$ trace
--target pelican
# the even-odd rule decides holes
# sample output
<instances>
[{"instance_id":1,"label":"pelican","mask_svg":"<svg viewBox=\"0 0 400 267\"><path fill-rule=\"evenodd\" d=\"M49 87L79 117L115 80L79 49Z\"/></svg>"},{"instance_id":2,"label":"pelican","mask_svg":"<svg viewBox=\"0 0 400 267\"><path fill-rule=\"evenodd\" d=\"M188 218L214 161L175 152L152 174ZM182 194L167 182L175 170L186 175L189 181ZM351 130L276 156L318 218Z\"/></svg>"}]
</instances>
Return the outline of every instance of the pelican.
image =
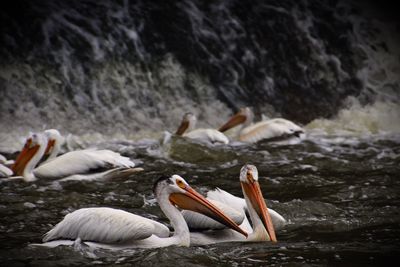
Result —
<instances>
[{"instance_id":1,"label":"pelican","mask_svg":"<svg viewBox=\"0 0 400 267\"><path fill-rule=\"evenodd\" d=\"M189 185L183 178L178 175L173 175L170 177L162 177L157 180L154 186L153 191L161 209L170 221L174 231L171 237L168 227L160 223L122 210L109 208L86 208L77 210L65 216L63 220L52 229L44 235L42 246L55 247L61 245L73 245L77 242L82 242L90 247L111 249L146 248L164 247L173 245L182 246L190 246L190 234L189 229L181 213L177 207L184 209L192 210L211 217L247 237L247 233L242 230L242 229L216 207L193 189Z\"/></svg>"},{"instance_id":2,"label":"pelican","mask_svg":"<svg viewBox=\"0 0 400 267\"><path fill-rule=\"evenodd\" d=\"M224 132L238 125L239 124L243 124L238 134L238 140L243 142L254 143L262 140L277 141L293 139L300 139L304 133L304 130L299 126L288 120L281 118L277 118L256 123L252 124L254 116L253 112L251 111L249 107L245 107L240 109L237 113L230 118L224 125L219 128L219 131Z\"/></svg>"},{"instance_id":3,"label":"pelican","mask_svg":"<svg viewBox=\"0 0 400 267\"><path fill-rule=\"evenodd\" d=\"M48 144L53 143L53 147L57 147L56 141L48 142L52 135L47 132L44 134L36 133L29 136L25 144L23 149L15 161L12 167L14 174L22 176L25 181L30 182L37 180L37 178L69 180L85 180L89 181L103 179L111 179L117 177L126 177L143 169L134 167L134 163L128 158L109 150L94 150L88 149L69 152L58 157L49 159L36 168L35 167L46 152L52 149ZM49 131L54 133L59 131ZM95 172L97 170L101 171Z\"/></svg>"},{"instance_id":4,"label":"pelican","mask_svg":"<svg viewBox=\"0 0 400 267\"><path fill-rule=\"evenodd\" d=\"M1 162L0 165L0 178L2 178L9 177L13 175L13 171L9 168L3 164Z\"/></svg>"},{"instance_id":5,"label":"pelican","mask_svg":"<svg viewBox=\"0 0 400 267\"><path fill-rule=\"evenodd\" d=\"M0 178L2 178L9 177L13 175L13 171L9 168L9 165L11 165L15 162L12 160L7 160L4 156L0 154Z\"/></svg>"},{"instance_id":6,"label":"pelican","mask_svg":"<svg viewBox=\"0 0 400 267\"><path fill-rule=\"evenodd\" d=\"M223 133L217 130L213 129L194 129L197 121L197 119L195 115L191 113L186 113L183 117L182 121L175 134L181 136L196 140L203 141L211 143L217 143L228 144L229 140Z\"/></svg>"},{"instance_id":7,"label":"pelican","mask_svg":"<svg viewBox=\"0 0 400 267\"><path fill-rule=\"evenodd\" d=\"M2 164L6 166L9 166L13 164L14 162L14 160L7 160L5 156L4 158L4 156L0 154L0 164Z\"/></svg>"},{"instance_id":8,"label":"pelican","mask_svg":"<svg viewBox=\"0 0 400 267\"><path fill-rule=\"evenodd\" d=\"M222 190L212 191L208 193L208 199L217 206L219 201L220 208L228 215L228 210L236 209L237 212L242 214L244 219L240 226L244 230L249 233L248 238L244 238L214 221L203 216L190 211L183 211L186 220L190 228L194 228L198 230L206 230L208 231L191 232L191 243L194 245L204 245L222 242L241 241L248 241L255 242L270 241L275 242L277 241L273 222L281 227L285 224L285 219L275 211L269 209L268 210L258 182L258 169L253 165L246 165L241 168L240 175L240 181L244 197L244 200L234 196ZM245 209L248 211L252 225L252 227L245 214Z\"/></svg>"}]
</instances>

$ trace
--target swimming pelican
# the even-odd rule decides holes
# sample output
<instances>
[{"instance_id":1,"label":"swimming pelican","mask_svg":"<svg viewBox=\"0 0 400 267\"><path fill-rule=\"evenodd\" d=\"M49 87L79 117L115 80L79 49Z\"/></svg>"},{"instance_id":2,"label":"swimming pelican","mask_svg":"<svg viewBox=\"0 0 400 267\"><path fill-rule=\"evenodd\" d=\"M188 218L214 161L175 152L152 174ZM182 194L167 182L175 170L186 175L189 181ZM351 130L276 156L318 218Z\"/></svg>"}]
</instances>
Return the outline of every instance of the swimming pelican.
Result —
<instances>
[{"instance_id":1,"label":"swimming pelican","mask_svg":"<svg viewBox=\"0 0 400 267\"><path fill-rule=\"evenodd\" d=\"M0 154L0 164L2 164L6 166L11 166L14 162L14 160L7 160L5 156L4 158L4 156Z\"/></svg>"},{"instance_id":2,"label":"swimming pelican","mask_svg":"<svg viewBox=\"0 0 400 267\"><path fill-rule=\"evenodd\" d=\"M304 130L299 126L288 120L281 118L277 118L256 123L252 124L254 116L253 112L251 111L249 107L245 107L240 109L237 113L230 118L224 125L219 128L219 131L224 132L238 125L239 124L243 124L238 134L238 140L244 142L253 143L257 142L261 140L278 141L293 139L300 139L304 133Z\"/></svg>"},{"instance_id":3,"label":"swimming pelican","mask_svg":"<svg viewBox=\"0 0 400 267\"><path fill-rule=\"evenodd\" d=\"M25 181L29 182L34 181L38 178L44 178L68 180L85 180L89 181L103 179L111 179L117 177L126 177L143 169L134 167L134 163L128 158L109 150L91 150L91 149L72 151L47 161L36 168L35 167L48 149L48 139L50 136L47 131L45 134L36 133L29 136L23 148L12 167L14 174L22 176Z\"/></svg>"},{"instance_id":4,"label":"swimming pelican","mask_svg":"<svg viewBox=\"0 0 400 267\"><path fill-rule=\"evenodd\" d=\"M2 178L9 177L13 175L13 171L9 168L1 163L0 164L0 178Z\"/></svg>"},{"instance_id":5,"label":"swimming pelican","mask_svg":"<svg viewBox=\"0 0 400 267\"><path fill-rule=\"evenodd\" d=\"M191 113L186 113L183 117L182 121L175 134L181 136L205 142L214 143L219 143L228 144L229 140L223 133L217 130L213 129L194 129L197 121L197 119L195 115Z\"/></svg>"},{"instance_id":6,"label":"swimming pelican","mask_svg":"<svg viewBox=\"0 0 400 267\"><path fill-rule=\"evenodd\" d=\"M90 247L114 249L141 248L149 248L162 247L174 245L181 246L190 246L190 234L189 229L181 213L176 206L201 213L211 217L247 237L247 233L242 230L242 229L205 198L194 190L189 185L183 178L178 175L174 175L170 177L161 177L155 184L153 190L160 207L166 216L171 222L174 232L171 237L168 227L155 221L121 210L109 208L87 208L77 210L65 216L64 219L48 232L44 235L42 246L55 247L61 245L72 245L76 242L83 242Z\"/></svg>"},{"instance_id":7,"label":"swimming pelican","mask_svg":"<svg viewBox=\"0 0 400 267\"><path fill-rule=\"evenodd\" d=\"M191 243L194 245L204 245L222 242L239 241L270 241L275 242L277 241L273 222L282 227L285 222L284 218L276 212L269 209L268 210L258 182L258 169L253 165L244 165L240 172L240 181L244 197L245 203L243 203L243 199L234 196L222 190L213 191L208 193L208 199L217 206L217 201L224 204L219 207L228 215L227 208L233 208L244 216L244 220L240 226L244 230L249 233L248 239L244 238L232 231L221 226L209 219L199 214L189 211L183 211L186 220L190 228L194 228L198 230L208 230L203 232L191 232ZM245 208L248 211L252 225L252 227L245 214Z\"/></svg>"},{"instance_id":8,"label":"swimming pelican","mask_svg":"<svg viewBox=\"0 0 400 267\"><path fill-rule=\"evenodd\" d=\"M14 163L14 161L12 160L7 160L4 156L0 154L0 178L2 178L9 177L13 175L13 171L8 167Z\"/></svg>"}]
</instances>

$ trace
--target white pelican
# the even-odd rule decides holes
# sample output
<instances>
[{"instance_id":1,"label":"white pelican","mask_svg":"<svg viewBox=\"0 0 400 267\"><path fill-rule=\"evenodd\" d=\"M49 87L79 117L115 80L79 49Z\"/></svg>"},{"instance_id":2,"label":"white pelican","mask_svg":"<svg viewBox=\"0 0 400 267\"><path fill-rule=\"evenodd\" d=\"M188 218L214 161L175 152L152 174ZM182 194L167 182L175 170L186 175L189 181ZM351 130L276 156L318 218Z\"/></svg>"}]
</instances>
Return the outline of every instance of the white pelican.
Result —
<instances>
[{"instance_id":1,"label":"white pelican","mask_svg":"<svg viewBox=\"0 0 400 267\"><path fill-rule=\"evenodd\" d=\"M219 143L228 144L229 140L223 133L217 130L213 129L194 129L197 121L197 119L195 115L191 113L186 113L183 117L182 121L175 134L181 136L196 140L203 141L211 143Z\"/></svg>"},{"instance_id":2,"label":"white pelican","mask_svg":"<svg viewBox=\"0 0 400 267\"><path fill-rule=\"evenodd\" d=\"M225 205L218 204L226 215L229 207L234 209L243 215L244 219L240 227L250 234L247 239L243 238L234 232L199 214L189 211L183 211L186 220L190 228L198 230L208 230L203 232L191 232L191 243L194 245L204 245L222 242L239 241L270 241L275 242L277 241L273 222L282 227L286 222L284 218L276 212L267 208L266 204L261 191L258 181L258 169L253 165L244 165L240 172L240 181L245 201L243 204L243 199L234 196L222 190L213 191L208 193L208 198L217 206L218 201ZM248 211L252 225L252 227L245 214L245 209Z\"/></svg>"},{"instance_id":3,"label":"white pelican","mask_svg":"<svg viewBox=\"0 0 400 267\"><path fill-rule=\"evenodd\" d=\"M7 160L5 156L4 158L4 156L0 154L0 164L2 164L6 166L11 166L14 162L14 160Z\"/></svg>"},{"instance_id":4,"label":"white pelican","mask_svg":"<svg viewBox=\"0 0 400 267\"><path fill-rule=\"evenodd\" d=\"M253 143L257 142L261 140L278 141L286 140L295 138L296 139L300 139L304 133L304 130L299 126L288 120L281 118L277 118L256 123L252 124L254 116L253 112L251 111L249 107L245 107L240 109L237 113L230 118L224 125L219 128L219 131L224 132L238 125L239 124L243 124L238 134L238 140L244 142Z\"/></svg>"},{"instance_id":5,"label":"white pelican","mask_svg":"<svg viewBox=\"0 0 400 267\"><path fill-rule=\"evenodd\" d=\"M13 171L9 168L1 163L0 164L0 178L2 178L9 177L13 175Z\"/></svg>"},{"instance_id":6,"label":"white pelican","mask_svg":"<svg viewBox=\"0 0 400 267\"><path fill-rule=\"evenodd\" d=\"M134 167L134 163L128 158L109 150L93 150L89 149L73 151L47 161L35 168L46 151L51 150L48 146L48 140L52 138L47 131L45 135L41 134L32 134L27 140L23 149L17 158L12 168L14 174L22 176L25 181L29 182L34 181L38 178L44 178L70 180L88 180L111 179L117 177L126 177L143 169ZM55 140L53 143L54 147L57 147Z\"/></svg>"},{"instance_id":7,"label":"white pelican","mask_svg":"<svg viewBox=\"0 0 400 267\"><path fill-rule=\"evenodd\" d=\"M12 160L7 160L4 156L0 154L0 178L9 177L13 175L13 171L8 167L14 163L14 161Z\"/></svg>"},{"instance_id":8,"label":"white pelican","mask_svg":"<svg viewBox=\"0 0 400 267\"><path fill-rule=\"evenodd\" d=\"M181 246L190 246L190 234L189 229L181 213L176 206L202 213L215 219L245 236L248 235L239 226L226 216L216 207L201 195L191 188L183 178L177 175L170 177L161 177L155 184L153 190L158 203L161 209L170 221L174 231L171 237L168 227L155 221L121 210L109 208L87 208L77 210L69 214L51 230L44 235L42 246L54 247L61 245L72 245L76 242L83 242L90 247L114 249L141 248L147 248L162 247L174 245Z\"/></svg>"}]
</instances>

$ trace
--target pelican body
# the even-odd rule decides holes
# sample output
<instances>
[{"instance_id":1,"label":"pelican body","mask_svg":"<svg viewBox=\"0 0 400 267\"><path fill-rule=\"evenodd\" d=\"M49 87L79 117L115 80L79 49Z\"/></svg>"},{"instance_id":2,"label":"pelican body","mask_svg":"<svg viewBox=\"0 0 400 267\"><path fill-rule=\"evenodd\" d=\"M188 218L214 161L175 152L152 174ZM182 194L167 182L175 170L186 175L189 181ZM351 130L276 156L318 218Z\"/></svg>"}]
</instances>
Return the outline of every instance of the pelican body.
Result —
<instances>
[{"instance_id":1,"label":"pelican body","mask_svg":"<svg viewBox=\"0 0 400 267\"><path fill-rule=\"evenodd\" d=\"M199 214L195 214L188 211L184 211L184 216L187 221L190 228L200 228L204 231L191 232L191 243L195 245L204 245L223 242L242 241L261 242L268 241L277 242L275 231L274 222L281 227L285 224L285 219L275 211L268 209L262 194L258 181L258 173L257 168L253 165L246 165L242 167L240 174L240 182L245 200L234 196L222 190L212 191L208 193L208 197L215 205L217 200L224 205L219 207L227 214L233 213L232 208L244 217L240 227L250 234L247 238L243 238L232 231L222 226ZM252 226L246 217L245 209L248 211Z\"/></svg>"},{"instance_id":2,"label":"pelican body","mask_svg":"<svg viewBox=\"0 0 400 267\"><path fill-rule=\"evenodd\" d=\"M156 221L121 210L109 208L90 208L80 209L66 215L64 219L48 232L44 235L42 246L55 247L61 245L72 245L79 241L91 247L113 249L142 248L149 248L162 247L174 245L179 246L190 246L190 234L188 226L181 213L177 207L198 212L216 220L246 236L245 232L219 209L189 186L189 184L181 177L176 175L169 177L162 177L156 182L153 190L161 209L170 221L174 231L171 237L168 227Z\"/></svg>"},{"instance_id":3,"label":"pelican body","mask_svg":"<svg viewBox=\"0 0 400 267\"><path fill-rule=\"evenodd\" d=\"M13 175L13 171L9 168L1 163L0 164L0 178L2 178L9 177Z\"/></svg>"},{"instance_id":4,"label":"pelican body","mask_svg":"<svg viewBox=\"0 0 400 267\"><path fill-rule=\"evenodd\" d=\"M217 130L213 129L194 129L197 122L197 119L195 115L191 113L186 113L183 117L182 121L175 134L181 136L191 139L197 140L210 143L217 143L228 144L229 140L223 133Z\"/></svg>"},{"instance_id":5,"label":"pelican body","mask_svg":"<svg viewBox=\"0 0 400 267\"><path fill-rule=\"evenodd\" d=\"M34 181L38 178L51 179L78 180L88 180L111 179L115 177L126 177L143 169L139 168L132 168L136 165L130 159L110 150L101 150L89 149L73 151L57 156L63 139L57 130L46 130L43 135L39 133L29 136L21 152L12 167L14 174L22 176L24 180L29 182ZM37 167L36 166L45 154L49 154L47 160L42 163Z\"/></svg>"},{"instance_id":6,"label":"pelican body","mask_svg":"<svg viewBox=\"0 0 400 267\"><path fill-rule=\"evenodd\" d=\"M277 118L256 123L252 124L254 116L253 112L247 107L240 109L240 111L231 117L224 125L219 128L219 131L224 132L242 123L242 128L240 129L237 137L239 141L244 142L253 143L257 142L261 140L278 141L286 140L294 138L298 139L301 138L304 131L301 127L288 120L281 118Z\"/></svg>"},{"instance_id":7,"label":"pelican body","mask_svg":"<svg viewBox=\"0 0 400 267\"><path fill-rule=\"evenodd\" d=\"M0 154L0 178L2 178L9 177L13 175L13 171L8 167L14 163L14 161L12 160L7 160L4 156Z\"/></svg>"}]
</instances>

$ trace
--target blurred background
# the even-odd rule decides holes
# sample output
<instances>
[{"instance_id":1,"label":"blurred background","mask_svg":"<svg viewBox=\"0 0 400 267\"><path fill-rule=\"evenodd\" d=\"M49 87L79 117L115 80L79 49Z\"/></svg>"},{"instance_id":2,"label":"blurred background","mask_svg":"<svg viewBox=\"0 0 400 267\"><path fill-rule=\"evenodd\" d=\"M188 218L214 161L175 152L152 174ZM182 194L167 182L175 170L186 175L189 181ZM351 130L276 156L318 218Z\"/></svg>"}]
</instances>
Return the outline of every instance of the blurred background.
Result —
<instances>
[{"instance_id":1,"label":"blurred background","mask_svg":"<svg viewBox=\"0 0 400 267\"><path fill-rule=\"evenodd\" d=\"M2 4L1 12L0 59L0 150L7 144L14 143L10 139L32 130L56 128L64 132L79 135L99 133L108 137L116 136L133 139L148 137L164 130L174 131L183 114L189 111L198 116L199 126L218 127L239 107L252 106L258 120L263 115L270 117L283 117L299 124L333 130L348 130L367 133L399 132L399 103L400 37L397 17L391 6L369 1L212 1L175 1L165 3L161 1L45 1L16 1Z\"/></svg>"}]
</instances>

